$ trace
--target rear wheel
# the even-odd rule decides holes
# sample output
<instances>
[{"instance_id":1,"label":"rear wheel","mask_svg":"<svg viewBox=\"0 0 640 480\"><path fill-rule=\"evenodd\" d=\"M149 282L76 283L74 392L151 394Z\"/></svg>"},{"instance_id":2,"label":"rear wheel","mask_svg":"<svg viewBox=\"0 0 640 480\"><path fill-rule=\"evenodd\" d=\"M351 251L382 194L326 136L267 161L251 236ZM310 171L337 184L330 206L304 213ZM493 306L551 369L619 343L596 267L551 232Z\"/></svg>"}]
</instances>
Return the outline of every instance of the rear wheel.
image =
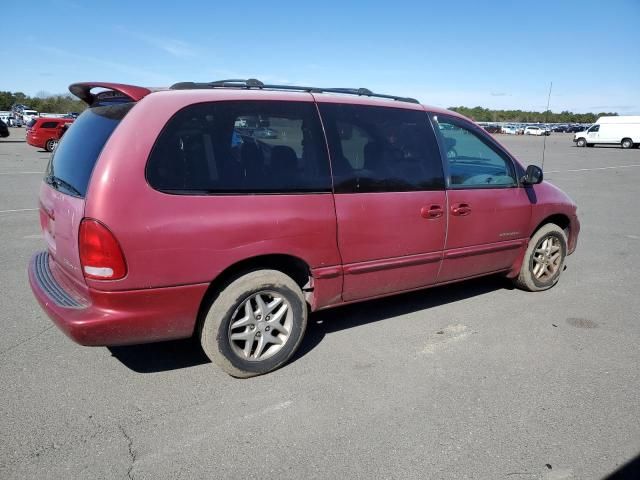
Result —
<instances>
[{"instance_id":1,"label":"rear wheel","mask_svg":"<svg viewBox=\"0 0 640 480\"><path fill-rule=\"evenodd\" d=\"M585 147L586 145L586 139L582 138L579 138L576 143L578 147Z\"/></svg>"},{"instance_id":2,"label":"rear wheel","mask_svg":"<svg viewBox=\"0 0 640 480\"><path fill-rule=\"evenodd\" d=\"M540 228L531 238L523 262L519 276L514 281L519 288L530 291L541 291L553 287L558 281L564 266L567 250L567 241L565 233L558 225L550 223Z\"/></svg>"},{"instance_id":3,"label":"rear wheel","mask_svg":"<svg viewBox=\"0 0 640 480\"><path fill-rule=\"evenodd\" d=\"M628 149L633 147L634 145L632 140L628 138L626 138L621 141L621 147L624 149Z\"/></svg>"},{"instance_id":4,"label":"rear wheel","mask_svg":"<svg viewBox=\"0 0 640 480\"><path fill-rule=\"evenodd\" d=\"M53 139L49 139L45 144L45 150L49 152L51 152L54 150L57 143L57 141Z\"/></svg>"},{"instance_id":5,"label":"rear wheel","mask_svg":"<svg viewBox=\"0 0 640 480\"><path fill-rule=\"evenodd\" d=\"M270 372L282 366L294 353L302 340L307 322L307 305L300 287L288 276L276 270L257 270L238 277L225 287L213 301L201 326L200 337L202 347L209 358L227 373L235 377L245 378Z\"/></svg>"}]
</instances>

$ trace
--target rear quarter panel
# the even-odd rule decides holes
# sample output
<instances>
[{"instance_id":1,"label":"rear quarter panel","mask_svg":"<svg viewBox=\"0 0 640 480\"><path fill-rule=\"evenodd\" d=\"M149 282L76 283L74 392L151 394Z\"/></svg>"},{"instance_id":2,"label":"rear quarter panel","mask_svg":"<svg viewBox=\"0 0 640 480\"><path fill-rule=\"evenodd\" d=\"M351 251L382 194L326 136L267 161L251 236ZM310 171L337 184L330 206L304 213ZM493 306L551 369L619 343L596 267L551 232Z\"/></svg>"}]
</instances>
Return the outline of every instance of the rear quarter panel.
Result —
<instances>
[{"instance_id":1,"label":"rear quarter panel","mask_svg":"<svg viewBox=\"0 0 640 480\"><path fill-rule=\"evenodd\" d=\"M175 112L190 104L218 100L280 100L279 95L266 92L242 92L174 91L153 93L139 102L123 120L106 145L93 172L87 196L85 215L102 221L114 234L122 246L128 264L128 274L124 279L113 282L88 280L89 287L105 290L124 290L210 282L221 272L238 261L265 254L289 254L304 260L312 269L340 264L336 240L336 226L333 196L329 193L298 195L237 195L215 196L172 195L159 192L149 186L145 178L145 166L152 147L165 124ZM288 94L287 100L313 101L310 94Z\"/></svg>"}]
</instances>

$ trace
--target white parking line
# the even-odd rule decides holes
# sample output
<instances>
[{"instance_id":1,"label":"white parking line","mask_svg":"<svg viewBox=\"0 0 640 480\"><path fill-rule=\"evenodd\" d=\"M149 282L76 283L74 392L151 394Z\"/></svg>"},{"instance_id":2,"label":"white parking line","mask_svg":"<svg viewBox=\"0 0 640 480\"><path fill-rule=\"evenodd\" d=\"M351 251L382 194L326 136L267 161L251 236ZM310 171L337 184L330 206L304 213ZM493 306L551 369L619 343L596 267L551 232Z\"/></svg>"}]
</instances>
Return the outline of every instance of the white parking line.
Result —
<instances>
[{"instance_id":1,"label":"white parking line","mask_svg":"<svg viewBox=\"0 0 640 480\"><path fill-rule=\"evenodd\" d=\"M0 210L0 214L5 213L27 212L32 211L37 211L40 209L36 208L31 208L29 209L16 209L4 210Z\"/></svg>"},{"instance_id":2,"label":"white parking line","mask_svg":"<svg viewBox=\"0 0 640 480\"><path fill-rule=\"evenodd\" d=\"M624 165L604 167L591 168L577 169L546 171L543 173L557 173L572 172L593 171L613 169L640 167L640 164L634 164L632 165Z\"/></svg>"},{"instance_id":3,"label":"white parking line","mask_svg":"<svg viewBox=\"0 0 640 480\"><path fill-rule=\"evenodd\" d=\"M39 174L41 175L45 172L39 171L27 171L23 172L0 172L0 175L22 175Z\"/></svg>"}]
</instances>

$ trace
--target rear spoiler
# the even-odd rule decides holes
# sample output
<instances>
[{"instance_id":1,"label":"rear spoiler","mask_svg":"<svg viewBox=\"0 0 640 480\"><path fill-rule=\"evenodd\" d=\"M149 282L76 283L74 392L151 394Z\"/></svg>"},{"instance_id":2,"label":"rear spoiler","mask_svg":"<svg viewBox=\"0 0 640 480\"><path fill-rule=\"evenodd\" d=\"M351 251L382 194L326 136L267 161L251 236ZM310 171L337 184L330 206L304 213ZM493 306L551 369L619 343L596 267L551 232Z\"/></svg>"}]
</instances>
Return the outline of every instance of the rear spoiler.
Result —
<instances>
[{"instance_id":1,"label":"rear spoiler","mask_svg":"<svg viewBox=\"0 0 640 480\"><path fill-rule=\"evenodd\" d=\"M147 88L136 86L116 83L96 82L83 82L81 83L75 83L69 86L69 91L74 95L86 103L90 106L103 101L109 102L126 101L139 101L152 91ZM94 88L101 88L107 89L95 94L90 92Z\"/></svg>"}]
</instances>

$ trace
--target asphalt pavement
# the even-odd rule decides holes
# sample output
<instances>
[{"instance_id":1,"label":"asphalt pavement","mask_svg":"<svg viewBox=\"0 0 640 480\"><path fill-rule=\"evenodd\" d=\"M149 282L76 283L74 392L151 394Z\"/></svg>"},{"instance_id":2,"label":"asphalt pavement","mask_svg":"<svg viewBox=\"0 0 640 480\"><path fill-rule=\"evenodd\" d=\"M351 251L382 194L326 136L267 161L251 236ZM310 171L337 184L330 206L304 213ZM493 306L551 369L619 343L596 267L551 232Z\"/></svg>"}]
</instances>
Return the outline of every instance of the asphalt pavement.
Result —
<instances>
[{"instance_id":1,"label":"asphalt pavement","mask_svg":"<svg viewBox=\"0 0 640 480\"><path fill-rule=\"evenodd\" d=\"M492 277L312 314L305 342L293 361L274 373L247 380L232 379L210 363L192 341L113 348L89 348L76 345L55 328L32 297L25 272L31 254L44 248L37 212L37 193L49 154L23 143L24 129L11 129L11 137L0 141L0 383L0 478L183 479L208 478L349 479L510 479L575 480L603 478L640 455L640 279L640 210L637 206L640 178L640 151L615 148L574 148L570 135L556 134L546 139L545 177L566 191L578 204L582 227L577 252L570 257L559 284L548 292L528 293L513 289L506 280ZM499 140L526 163L541 163L544 138L499 136Z\"/></svg>"}]
</instances>

